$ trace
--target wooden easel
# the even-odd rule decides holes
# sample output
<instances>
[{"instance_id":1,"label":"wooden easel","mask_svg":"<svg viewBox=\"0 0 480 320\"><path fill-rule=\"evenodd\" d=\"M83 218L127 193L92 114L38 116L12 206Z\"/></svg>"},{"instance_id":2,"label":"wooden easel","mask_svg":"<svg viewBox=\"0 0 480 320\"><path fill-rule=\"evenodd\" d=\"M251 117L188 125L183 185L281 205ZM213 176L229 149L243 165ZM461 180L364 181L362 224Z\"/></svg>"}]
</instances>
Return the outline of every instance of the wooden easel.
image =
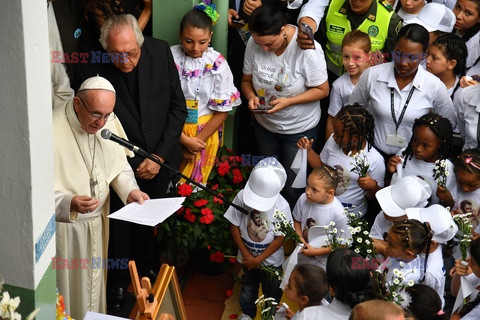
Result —
<instances>
[{"instance_id":1,"label":"wooden easel","mask_svg":"<svg viewBox=\"0 0 480 320\"><path fill-rule=\"evenodd\" d=\"M157 320L160 315L161 317L162 304L164 301L167 293L170 295L173 289L173 297L169 296L170 299L175 301L176 305L175 306L176 320L187 320L186 314L177 277L175 272L175 268L166 264L162 265L154 285L152 288L149 278L146 277L142 278L140 283L135 261L129 261L129 269L135 296L137 301L138 311L136 318L136 320Z\"/></svg>"}]
</instances>

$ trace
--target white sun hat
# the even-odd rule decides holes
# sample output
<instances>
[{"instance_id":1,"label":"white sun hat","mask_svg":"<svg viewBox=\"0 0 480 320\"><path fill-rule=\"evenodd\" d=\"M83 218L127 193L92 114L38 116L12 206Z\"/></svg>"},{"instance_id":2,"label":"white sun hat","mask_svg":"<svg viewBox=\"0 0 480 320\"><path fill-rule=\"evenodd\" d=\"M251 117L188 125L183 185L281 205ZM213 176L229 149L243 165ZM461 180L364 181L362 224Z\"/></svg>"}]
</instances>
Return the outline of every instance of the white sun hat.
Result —
<instances>
[{"instance_id":1,"label":"white sun hat","mask_svg":"<svg viewBox=\"0 0 480 320\"><path fill-rule=\"evenodd\" d=\"M415 219L421 222L428 222L433 232L432 240L438 243L442 244L447 242L453 238L457 232L458 228L452 217L450 212L444 207L438 204L434 204L429 207L425 208L409 208L405 210L407 215L408 219Z\"/></svg>"},{"instance_id":2,"label":"white sun hat","mask_svg":"<svg viewBox=\"0 0 480 320\"><path fill-rule=\"evenodd\" d=\"M446 32L448 33L452 31L456 22L456 17L452 10L446 7L445 5L437 3L427 3L416 17L405 22L407 24L415 23L421 25L426 28L428 32L439 31Z\"/></svg>"},{"instance_id":3,"label":"white sun hat","mask_svg":"<svg viewBox=\"0 0 480 320\"><path fill-rule=\"evenodd\" d=\"M262 160L256 165L252 171L244 189L243 198L244 203L251 208L263 212L270 210L275 204L280 192L284 186L286 181L286 171L277 159L272 157L270 157Z\"/></svg>"},{"instance_id":4,"label":"white sun hat","mask_svg":"<svg viewBox=\"0 0 480 320\"><path fill-rule=\"evenodd\" d=\"M405 208L423 207L427 204L427 200L431 197L432 192L430 187L427 182L420 178L415 176L407 176L400 179L394 184L380 190L376 193L376 197L384 213L391 217L400 217L405 215Z\"/></svg>"}]
</instances>

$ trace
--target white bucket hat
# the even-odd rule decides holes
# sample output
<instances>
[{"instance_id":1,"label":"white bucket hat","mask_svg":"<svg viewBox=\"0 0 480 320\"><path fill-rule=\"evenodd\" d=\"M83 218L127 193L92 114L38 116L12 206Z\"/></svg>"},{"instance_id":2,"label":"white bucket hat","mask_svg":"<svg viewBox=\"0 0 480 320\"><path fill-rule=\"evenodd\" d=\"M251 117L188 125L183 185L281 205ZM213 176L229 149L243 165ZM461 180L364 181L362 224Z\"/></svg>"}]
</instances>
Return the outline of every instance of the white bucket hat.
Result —
<instances>
[{"instance_id":1,"label":"white bucket hat","mask_svg":"<svg viewBox=\"0 0 480 320\"><path fill-rule=\"evenodd\" d=\"M409 220L410 219L414 219L418 220L422 222L428 222L433 232L432 240L438 243L446 243L454 237L458 230L458 228L453 219L449 211L444 207L438 204L434 204L429 207L425 208L409 208L405 210Z\"/></svg>"},{"instance_id":2,"label":"white bucket hat","mask_svg":"<svg viewBox=\"0 0 480 320\"><path fill-rule=\"evenodd\" d=\"M263 212L268 211L274 206L280 192L284 186L286 181L286 173L284 168L276 158L270 157L262 160L256 165L252 171L244 189L243 196L243 200L246 205L251 208Z\"/></svg>"},{"instance_id":3,"label":"white bucket hat","mask_svg":"<svg viewBox=\"0 0 480 320\"><path fill-rule=\"evenodd\" d=\"M432 191L428 183L422 179L415 176L407 176L400 179L394 184L380 190L376 193L376 197L384 213L391 217L400 217L405 215L405 208L424 207L427 203L427 201L431 196Z\"/></svg>"},{"instance_id":4,"label":"white bucket hat","mask_svg":"<svg viewBox=\"0 0 480 320\"><path fill-rule=\"evenodd\" d=\"M421 10L417 17L409 20L404 23L409 24L414 23L418 24L426 28L428 32L439 31L450 33L453 29L456 21L455 15L451 9L447 8L444 4L436 3L427 3Z\"/></svg>"}]
</instances>

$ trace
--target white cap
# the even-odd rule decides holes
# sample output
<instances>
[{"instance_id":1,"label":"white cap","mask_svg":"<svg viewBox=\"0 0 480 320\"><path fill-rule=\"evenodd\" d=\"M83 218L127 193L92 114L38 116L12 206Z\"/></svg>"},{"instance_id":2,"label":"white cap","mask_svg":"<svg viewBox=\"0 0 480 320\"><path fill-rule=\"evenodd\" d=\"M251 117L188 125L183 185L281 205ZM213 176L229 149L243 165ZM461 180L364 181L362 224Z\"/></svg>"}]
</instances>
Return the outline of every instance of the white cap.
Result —
<instances>
[{"instance_id":1,"label":"white cap","mask_svg":"<svg viewBox=\"0 0 480 320\"><path fill-rule=\"evenodd\" d=\"M116 92L112 84L106 79L98 75L93 77L92 77L85 80L81 85L78 91L79 92L83 90L107 90L116 93Z\"/></svg>"},{"instance_id":2,"label":"white cap","mask_svg":"<svg viewBox=\"0 0 480 320\"><path fill-rule=\"evenodd\" d=\"M394 184L380 190L376 193L376 197L384 213L391 217L400 217L405 215L405 208L423 207L427 204L427 200L431 197L432 192L430 187L427 182L420 178L415 176L407 176L400 179Z\"/></svg>"},{"instance_id":3,"label":"white cap","mask_svg":"<svg viewBox=\"0 0 480 320\"><path fill-rule=\"evenodd\" d=\"M417 17L404 22L407 24L415 23L418 24L426 28L428 32L439 31L448 32L448 33L452 31L456 22L456 17L452 10L448 8L443 4L437 3L427 3L421 10Z\"/></svg>"},{"instance_id":4,"label":"white cap","mask_svg":"<svg viewBox=\"0 0 480 320\"><path fill-rule=\"evenodd\" d=\"M415 219L421 222L428 222L433 232L432 240L436 241L438 243L446 243L454 237L458 230L458 228L451 215L449 211L444 207L438 204L434 204L429 207L425 208L409 208L405 210L409 220L410 219Z\"/></svg>"},{"instance_id":5,"label":"white cap","mask_svg":"<svg viewBox=\"0 0 480 320\"><path fill-rule=\"evenodd\" d=\"M243 200L246 205L251 208L263 212L268 211L274 206L280 192L284 186L286 181L286 174L285 170L278 160L272 157L261 160L255 167L254 167L246 184L243 194Z\"/></svg>"}]
</instances>

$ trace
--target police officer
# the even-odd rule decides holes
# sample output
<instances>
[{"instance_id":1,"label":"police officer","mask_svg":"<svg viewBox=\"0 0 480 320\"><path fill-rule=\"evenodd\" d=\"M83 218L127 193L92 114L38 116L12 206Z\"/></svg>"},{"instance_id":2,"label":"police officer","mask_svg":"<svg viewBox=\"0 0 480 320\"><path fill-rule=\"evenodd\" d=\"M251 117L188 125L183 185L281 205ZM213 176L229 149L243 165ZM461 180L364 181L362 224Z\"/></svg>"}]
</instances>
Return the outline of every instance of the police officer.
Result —
<instances>
[{"instance_id":1,"label":"police officer","mask_svg":"<svg viewBox=\"0 0 480 320\"><path fill-rule=\"evenodd\" d=\"M339 76L345 71L343 67L342 60L341 44L344 36L350 31L358 29L368 34L370 37L372 45L372 52L383 52L383 57L389 60L391 53L394 48L399 30L403 25L403 19L394 13L390 4L387 0L380 2L376 0L332 0L324 12L313 12L309 7L314 5L316 1L309 1L302 9L299 21L307 24L311 26L313 30L317 30L319 18L323 16L320 23L319 30L315 36L317 41L322 44L326 55L327 67L329 71L329 80L332 81ZM305 49L313 48L312 44L304 34L300 34L298 41L300 46Z\"/></svg>"}]
</instances>

